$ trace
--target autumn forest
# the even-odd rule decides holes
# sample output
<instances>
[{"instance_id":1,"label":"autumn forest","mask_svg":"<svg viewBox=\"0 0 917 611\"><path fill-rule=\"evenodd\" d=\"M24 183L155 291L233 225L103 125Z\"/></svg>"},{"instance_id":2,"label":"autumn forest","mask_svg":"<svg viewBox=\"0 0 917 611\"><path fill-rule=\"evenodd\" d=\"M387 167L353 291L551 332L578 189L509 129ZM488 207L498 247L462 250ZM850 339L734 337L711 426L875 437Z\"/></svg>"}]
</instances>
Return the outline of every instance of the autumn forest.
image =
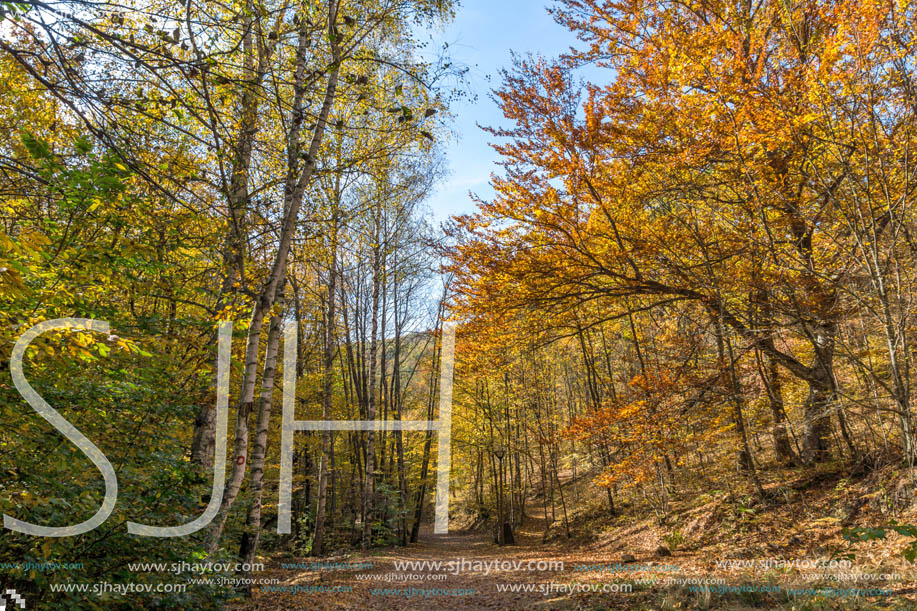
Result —
<instances>
[{"instance_id":1,"label":"autumn forest","mask_svg":"<svg viewBox=\"0 0 917 611\"><path fill-rule=\"evenodd\" d=\"M907 609L917 607L917 413L913 411L917 323L917 60L917 3L907 0L570 0L505 3L513 12L542 15L566 50L551 54L516 46L481 88L461 46L443 40L450 24L466 15L496 20L477 0L26 0L0 3L0 511L0 609ZM468 160L467 139L481 138L492 155L486 183L450 200L440 194ZM457 127L466 115L479 124L471 131Z\"/></svg>"}]
</instances>

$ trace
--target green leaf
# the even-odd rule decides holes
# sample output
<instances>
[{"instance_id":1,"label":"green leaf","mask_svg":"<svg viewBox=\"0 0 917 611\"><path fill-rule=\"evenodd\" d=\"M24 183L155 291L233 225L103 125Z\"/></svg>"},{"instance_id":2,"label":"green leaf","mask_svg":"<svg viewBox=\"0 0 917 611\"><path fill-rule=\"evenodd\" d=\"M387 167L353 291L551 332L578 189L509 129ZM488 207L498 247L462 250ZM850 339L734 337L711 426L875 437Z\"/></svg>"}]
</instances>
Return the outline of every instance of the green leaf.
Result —
<instances>
[{"instance_id":1,"label":"green leaf","mask_svg":"<svg viewBox=\"0 0 917 611\"><path fill-rule=\"evenodd\" d=\"M45 141L39 138L37 138L29 132L23 131L21 134L21 139L29 154L32 158L38 160L51 158L51 152L50 145Z\"/></svg>"},{"instance_id":2,"label":"green leaf","mask_svg":"<svg viewBox=\"0 0 917 611\"><path fill-rule=\"evenodd\" d=\"M92 151L93 146L90 140L84 136L81 135L75 140L74 145L75 148L78 153L83 155L87 154Z\"/></svg>"}]
</instances>

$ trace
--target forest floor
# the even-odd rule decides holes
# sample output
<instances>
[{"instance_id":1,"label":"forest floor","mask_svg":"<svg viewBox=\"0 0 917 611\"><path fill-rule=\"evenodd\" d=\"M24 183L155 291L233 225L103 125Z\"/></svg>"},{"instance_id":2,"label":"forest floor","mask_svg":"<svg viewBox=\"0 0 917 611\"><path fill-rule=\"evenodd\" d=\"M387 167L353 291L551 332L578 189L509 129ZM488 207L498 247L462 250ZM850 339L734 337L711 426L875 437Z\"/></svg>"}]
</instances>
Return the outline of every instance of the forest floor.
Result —
<instances>
[{"instance_id":1,"label":"forest floor","mask_svg":"<svg viewBox=\"0 0 917 611\"><path fill-rule=\"evenodd\" d=\"M839 465L826 465L817 473L794 478L798 473L786 469L764 482L770 501L762 505L732 491L716 490L672 496L666 518L661 520L645 507L623 505L614 519L599 511L571 517L572 538L565 538L562 524L555 523L546 542L543 499L531 499L528 519L516 532L516 546L496 546L490 531L461 531L445 536L422 532L419 543L321 559L323 570L290 567L294 563L310 564L315 558L266 558L266 570L255 577L277 579L278 585L253 588L252 598L232 604L232 609L486 609L917 609L917 572L900 554L909 540L898 535L848 548L840 534L842 525L916 522L915 503L896 497L903 474L896 469L854 478ZM812 563L829 563L854 550L853 565L812 568ZM537 562L563 561L563 569L537 570ZM396 562L443 562L441 566L396 567ZM725 583L703 586L693 581L719 578ZM905 503L892 518L888 510L892 503ZM342 567L359 563L372 563L359 571ZM451 570L464 559L466 570ZM886 591L874 596L877 587ZM580 494L590 490L587 482Z\"/></svg>"}]
</instances>

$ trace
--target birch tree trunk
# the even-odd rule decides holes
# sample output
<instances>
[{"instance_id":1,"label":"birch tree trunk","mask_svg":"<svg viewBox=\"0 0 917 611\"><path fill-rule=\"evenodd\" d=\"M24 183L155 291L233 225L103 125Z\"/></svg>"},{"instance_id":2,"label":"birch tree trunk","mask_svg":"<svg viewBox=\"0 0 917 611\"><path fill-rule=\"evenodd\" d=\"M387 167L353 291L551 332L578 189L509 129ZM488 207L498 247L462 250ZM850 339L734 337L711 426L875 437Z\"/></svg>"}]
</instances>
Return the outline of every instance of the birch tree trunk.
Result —
<instances>
[{"instance_id":1,"label":"birch tree trunk","mask_svg":"<svg viewBox=\"0 0 917 611\"><path fill-rule=\"evenodd\" d=\"M268 280L262 288L254 306L247 338L241 395L237 412L232 470L220 510L214 524L209 549L211 555L217 548L230 511L238 495L245 473L248 454L249 416L252 408L261 331L265 317L273 307L278 288L285 275L290 249L305 191L315 171L315 163L334 100L340 67L339 37L336 25L338 0L330 0L328 7L328 30L334 59L328 78L323 102L307 153L302 159L300 140L304 118L304 98L306 91L306 71L309 40L305 19L301 26L297 51L290 127L287 138L288 168L284 188L284 210L279 242Z\"/></svg>"},{"instance_id":2,"label":"birch tree trunk","mask_svg":"<svg viewBox=\"0 0 917 611\"><path fill-rule=\"evenodd\" d=\"M244 15L242 47L244 52L243 71L247 76L240 98L240 121L231 156L228 182L221 168L222 189L225 194L230 221L223 249L223 265L225 273L214 309L218 312L222 310L227 296L232 292L235 284L245 280L244 266L246 241L245 217L249 201L249 186L254 139L258 131L258 114L262 96L259 91L266 75L276 46L276 40L264 45L253 39L256 33L262 33L253 16L258 14L251 7ZM216 416L214 406L208 403L200 408L195 420L191 446L191 462L201 466L202 470L212 470ZM218 120L213 116L211 127L218 141ZM286 8L277 17L278 24L286 13ZM202 82L206 93L206 78L202 77Z\"/></svg>"},{"instance_id":3,"label":"birch tree trunk","mask_svg":"<svg viewBox=\"0 0 917 611\"><path fill-rule=\"evenodd\" d=\"M377 198L372 249L373 255L371 311L371 329L369 359L367 410L367 420L371 422L375 420L376 376L377 365L379 312L381 273L381 254L380 235L381 213L381 198ZM371 428L367 433L367 438L363 508L364 517L362 545L364 549L371 547L372 543L372 529L376 464L375 455L375 433Z\"/></svg>"},{"instance_id":4,"label":"birch tree trunk","mask_svg":"<svg viewBox=\"0 0 917 611\"><path fill-rule=\"evenodd\" d=\"M285 300L282 295L278 300L278 314L272 317L269 328L262 385L256 426L255 441L252 452L250 489L251 499L246 521L246 526L241 539L239 556L243 563L252 563L260 542L262 498L265 461L275 382L277 358L280 340ZM288 324L298 324L294 320Z\"/></svg>"}]
</instances>

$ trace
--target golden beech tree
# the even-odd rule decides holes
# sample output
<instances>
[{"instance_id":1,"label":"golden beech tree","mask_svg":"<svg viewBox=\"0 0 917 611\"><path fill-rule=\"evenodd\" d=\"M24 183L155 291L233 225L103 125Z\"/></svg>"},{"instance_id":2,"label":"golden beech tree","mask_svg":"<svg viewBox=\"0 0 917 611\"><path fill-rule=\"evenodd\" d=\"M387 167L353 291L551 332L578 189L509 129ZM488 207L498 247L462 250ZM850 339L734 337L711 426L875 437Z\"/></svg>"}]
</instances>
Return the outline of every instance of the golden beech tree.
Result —
<instances>
[{"instance_id":1,"label":"golden beech tree","mask_svg":"<svg viewBox=\"0 0 917 611\"><path fill-rule=\"evenodd\" d=\"M843 400L854 392L839 385L837 356L841 328L854 311L864 311L881 331L891 368L870 371L894 401L890 409L899 415L903 447L912 454L907 384L907 276L898 271L911 256L908 234L914 113L912 33L915 9L911 2L641 1L565 0L553 11L556 19L577 33L586 46L552 62L541 58L520 59L496 94L512 128L492 130L505 172L493 180L496 195L475 214L456 219L451 249L459 306L469 317L491 318L499 311L534 310L563 328L565 313L588 303L597 322L621 318L633 311L698 310L692 333L705 334L715 350L739 437L743 437L742 370L755 354L771 390L784 373L808 389L802 404L802 459L812 461L827 459L835 417L846 452L855 458L860 453ZM785 460L792 460L778 389L773 398L775 440ZM592 82L577 85L578 71L586 65Z\"/></svg>"}]
</instances>

